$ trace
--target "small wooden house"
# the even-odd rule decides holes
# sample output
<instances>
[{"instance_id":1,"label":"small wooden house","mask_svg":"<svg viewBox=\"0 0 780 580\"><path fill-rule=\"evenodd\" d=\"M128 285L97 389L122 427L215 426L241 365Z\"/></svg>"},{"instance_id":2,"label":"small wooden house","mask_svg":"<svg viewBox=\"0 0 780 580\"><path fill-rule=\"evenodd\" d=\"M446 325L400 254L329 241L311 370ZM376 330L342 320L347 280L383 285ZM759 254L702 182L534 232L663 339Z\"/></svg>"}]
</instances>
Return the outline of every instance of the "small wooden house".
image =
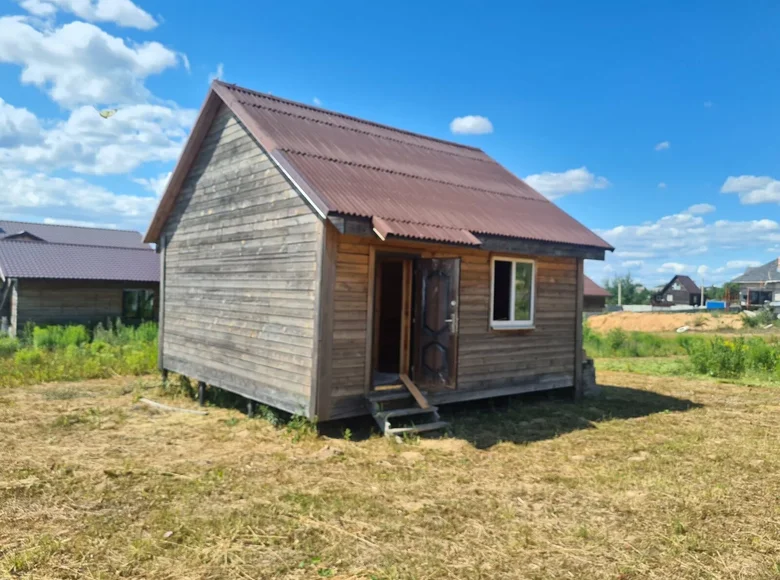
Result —
<instances>
[{"instance_id":1,"label":"small wooden house","mask_svg":"<svg viewBox=\"0 0 780 580\"><path fill-rule=\"evenodd\" d=\"M152 247L143 243L140 232L0 220L0 320L4 330L14 337L28 322L39 325L60 324L94 324L120 318L131 323L155 319L159 277L159 261Z\"/></svg>"},{"instance_id":2,"label":"small wooden house","mask_svg":"<svg viewBox=\"0 0 780 580\"><path fill-rule=\"evenodd\" d=\"M675 275L658 293L653 296L652 301L653 305L660 306L701 306L702 291L689 276L681 275Z\"/></svg>"},{"instance_id":3,"label":"small wooden house","mask_svg":"<svg viewBox=\"0 0 780 580\"><path fill-rule=\"evenodd\" d=\"M612 247L478 149L404 131L215 81L148 231L145 241L158 243L162 266L161 367L288 411L325 420L368 413L367 397L389 383L425 392L428 403L460 401L538 390L579 387L582 364L581 328L584 259L601 259Z\"/></svg>"}]
</instances>

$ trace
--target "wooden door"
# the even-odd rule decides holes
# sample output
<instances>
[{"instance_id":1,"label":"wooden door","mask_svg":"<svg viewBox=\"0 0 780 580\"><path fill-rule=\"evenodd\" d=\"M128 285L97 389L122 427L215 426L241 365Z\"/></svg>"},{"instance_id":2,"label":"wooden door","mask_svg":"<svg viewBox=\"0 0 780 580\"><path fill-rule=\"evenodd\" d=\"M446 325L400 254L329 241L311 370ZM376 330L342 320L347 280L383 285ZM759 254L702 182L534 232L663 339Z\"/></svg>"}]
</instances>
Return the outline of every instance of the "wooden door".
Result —
<instances>
[{"instance_id":1,"label":"wooden door","mask_svg":"<svg viewBox=\"0 0 780 580\"><path fill-rule=\"evenodd\" d=\"M460 259L418 259L415 264L414 368L413 379L418 386L429 389L446 388L455 388L457 363L459 291Z\"/></svg>"}]
</instances>

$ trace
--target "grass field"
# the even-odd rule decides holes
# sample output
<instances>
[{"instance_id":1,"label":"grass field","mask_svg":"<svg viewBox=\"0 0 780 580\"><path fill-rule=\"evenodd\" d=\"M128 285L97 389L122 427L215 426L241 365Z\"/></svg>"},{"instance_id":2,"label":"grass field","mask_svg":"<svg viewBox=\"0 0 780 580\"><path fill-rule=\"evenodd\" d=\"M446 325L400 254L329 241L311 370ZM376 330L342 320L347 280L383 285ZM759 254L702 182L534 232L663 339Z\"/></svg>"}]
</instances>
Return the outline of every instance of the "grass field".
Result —
<instances>
[{"instance_id":1,"label":"grass field","mask_svg":"<svg viewBox=\"0 0 780 580\"><path fill-rule=\"evenodd\" d=\"M364 578L368 579L501 578L655 578L778 578L780 567L780 409L778 390L602 371L599 381L608 385L600 397L579 404L542 398L518 399L478 409L453 410L451 437L400 443L365 435L365 422L337 425L318 435L302 423L278 427L226 408L210 408L208 416L156 412L135 402L140 394L181 406L195 406L188 399L164 399L150 379L115 379L0 390L0 576L41 578Z\"/></svg>"}]
</instances>

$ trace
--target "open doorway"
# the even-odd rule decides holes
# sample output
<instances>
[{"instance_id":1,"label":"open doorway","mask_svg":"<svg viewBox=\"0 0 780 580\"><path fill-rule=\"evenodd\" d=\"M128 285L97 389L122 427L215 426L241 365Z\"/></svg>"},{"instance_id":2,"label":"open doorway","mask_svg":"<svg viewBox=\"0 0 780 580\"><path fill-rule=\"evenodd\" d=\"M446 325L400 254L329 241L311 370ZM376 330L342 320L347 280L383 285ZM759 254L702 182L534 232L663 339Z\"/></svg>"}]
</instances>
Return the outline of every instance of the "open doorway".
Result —
<instances>
[{"instance_id":1,"label":"open doorway","mask_svg":"<svg viewBox=\"0 0 780 580\"><path fill-rule=\"evenodd\" d=\"M411 315L411 287L412 259L404 257L378 255L376 259L376 277L375 282L372 387L378 387L399 384L399 374L409 373L409 334Z\"/></svg>"}]
</instances>

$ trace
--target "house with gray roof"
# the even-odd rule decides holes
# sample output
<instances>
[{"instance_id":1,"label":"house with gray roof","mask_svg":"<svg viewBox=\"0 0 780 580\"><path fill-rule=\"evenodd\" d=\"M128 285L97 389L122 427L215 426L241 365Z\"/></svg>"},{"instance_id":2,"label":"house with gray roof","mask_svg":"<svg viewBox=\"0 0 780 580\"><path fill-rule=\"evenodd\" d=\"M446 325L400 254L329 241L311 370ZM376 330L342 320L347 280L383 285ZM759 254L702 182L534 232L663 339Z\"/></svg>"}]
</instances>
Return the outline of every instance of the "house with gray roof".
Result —
<instances>
[{"instance_id":1,"label":"house with gray roof","mask_svg":"<svg viewBox=\"0 0 780 580\"><path fill-rule=\"evenodd\" d=\"M45 224L0 220L0 319L11 335L15 335L28 321L39 325L76 323L89 324L119 318L131 323L156 317L156 299L159 283L159 259L155 251L142 241L141 233L130 231Z\"/></svg>"},{"instance_id":2,"label":"house with gray roof","mask_svg":"<svg viewBox=\"0 0 780 580\"><path fill-rule=\"evenodd\" d=\"M780 303L780 257L760 266L749 268L741 275L732 280L731 283L739 285L741 302L745 306L760 306L767 302L774 303Z\"/></svg>"}]
</instances>

